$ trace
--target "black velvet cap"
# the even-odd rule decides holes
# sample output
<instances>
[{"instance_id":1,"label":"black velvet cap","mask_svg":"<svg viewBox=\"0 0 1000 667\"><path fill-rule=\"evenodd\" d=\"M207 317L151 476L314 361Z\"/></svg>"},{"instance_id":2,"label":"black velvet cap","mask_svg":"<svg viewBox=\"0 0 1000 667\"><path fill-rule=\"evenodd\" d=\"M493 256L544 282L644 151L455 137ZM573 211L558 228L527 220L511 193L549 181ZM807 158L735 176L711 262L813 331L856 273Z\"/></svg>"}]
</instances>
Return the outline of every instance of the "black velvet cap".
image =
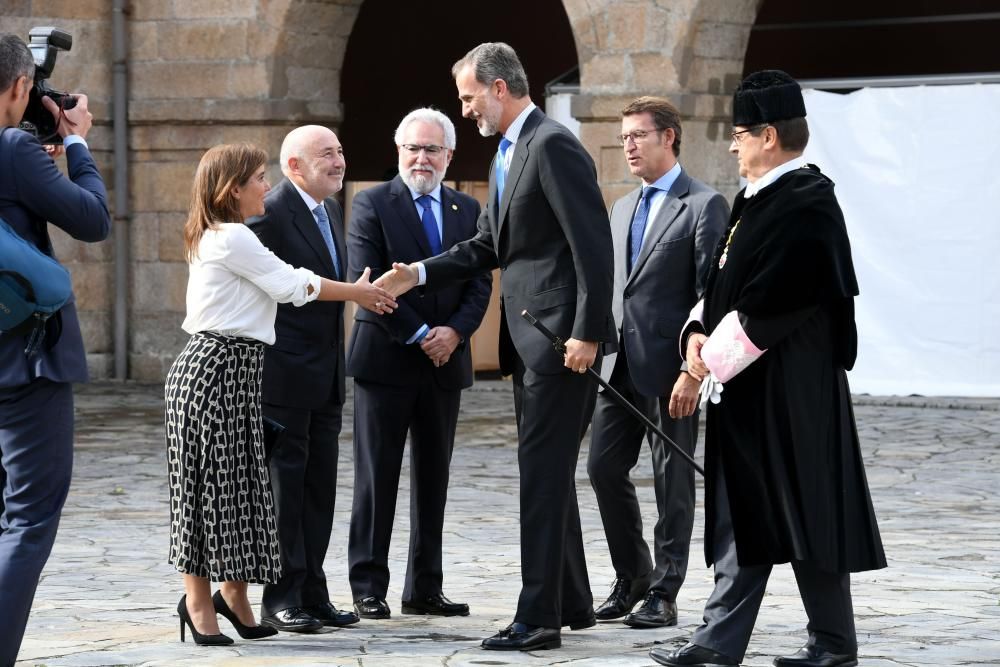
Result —
<instances>
[{"instance_id":1,"label":"black velvet cap","mask_svg":"<svg viewBox=\"0 0 1000 667\"><path fill-rule=\"evenodd\" d=\"M735 90L733 102L733 126L750 126L807 116L800 86L792 77L780 70L764 70L748 75Z\"/></svg>"}]
</instances>

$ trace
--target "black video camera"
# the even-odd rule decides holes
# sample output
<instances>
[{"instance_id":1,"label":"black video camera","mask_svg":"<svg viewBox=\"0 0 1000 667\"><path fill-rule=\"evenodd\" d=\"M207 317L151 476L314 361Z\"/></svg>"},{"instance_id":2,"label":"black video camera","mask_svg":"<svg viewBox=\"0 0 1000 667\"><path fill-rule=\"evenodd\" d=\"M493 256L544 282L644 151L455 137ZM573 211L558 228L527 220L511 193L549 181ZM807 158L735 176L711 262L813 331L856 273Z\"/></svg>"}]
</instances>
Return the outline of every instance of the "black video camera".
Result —
<instances>
[{"instance_id":1,"label":"black video camera","mask_svg":"<svg viewBox=\"0 0 1000 667\"><path fill-rule=\"evenodd\" d=\"M28 46L34 58L35 66L34 83L30 91L28 104L19 128L35 135L42 144L62 144L62 138L57 131L57 119L42 105L42 97L49 96L61 110L70 109L76 105L76 99L69 94L52 89L46 81L52 74L58 52L71 50L73 37L67 32L51 27L37 27L30 30Z\"/></svg>"}]
</instances>

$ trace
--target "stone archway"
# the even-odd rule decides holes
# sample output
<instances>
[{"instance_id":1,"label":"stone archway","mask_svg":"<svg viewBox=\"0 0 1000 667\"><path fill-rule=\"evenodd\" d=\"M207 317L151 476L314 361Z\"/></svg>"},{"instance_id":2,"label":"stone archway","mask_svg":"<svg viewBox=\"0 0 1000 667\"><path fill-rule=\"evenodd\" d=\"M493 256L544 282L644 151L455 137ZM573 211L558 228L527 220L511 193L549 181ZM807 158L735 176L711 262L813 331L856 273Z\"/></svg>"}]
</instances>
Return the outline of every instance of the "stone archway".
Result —
<instances>
[{"instance_id":1,"label":"stone archway","mask_svg":"<svg viewBox=\"0 0 1000 667\"><path fill-rule=\"evenodd\" d=\"M285 132L302 123L321 123L339 130L346 117L341 82L347 47L365 0L258 0L254 3L213 0L132 3L129 17L129 158L130 178L129 377L159 382L186 338L181 328L187 272L180 241L194 168L205 149L220 142L252 141L276 155ZM633 186L614 138L623 102L643 93L673 96L685 114L684 164L692 173L730 194L736 189L736 176L724 148L730 93L741 72L744 50L760 0L562 0L581 74L581 92L573 100L573 114L581 123L581 138L597 162L606 199L610 201ZM78 43L60 62L55 85L88 92L96 121L91 146L110 182L111 12L107 3L68 3L57 24L74 32ZM84 246L55 233L58 254L71 264L94 377L110 374L111 246ZM21 3L5 15L6 29L22 33L39 22L28 3ZM440 37L454 48L456 59L476 42L460 29ZM526 21L531 39L545 45L547 25ZM504 39L502 17L482 39ZM528 76L543 85L534 63L528 62ZM514 18L533 15L529 8Z\"/></svg>"}]
</instances>

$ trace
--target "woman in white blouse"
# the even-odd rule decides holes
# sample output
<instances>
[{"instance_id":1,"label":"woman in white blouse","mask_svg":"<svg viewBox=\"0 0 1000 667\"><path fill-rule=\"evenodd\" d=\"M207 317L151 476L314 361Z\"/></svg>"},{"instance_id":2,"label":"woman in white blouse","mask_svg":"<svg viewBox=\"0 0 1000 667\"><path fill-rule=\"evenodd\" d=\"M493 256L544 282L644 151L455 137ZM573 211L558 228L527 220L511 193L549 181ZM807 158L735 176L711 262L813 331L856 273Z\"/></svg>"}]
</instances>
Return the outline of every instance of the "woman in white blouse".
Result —
<instances>
[{"instance_id":1,"label":"woman in white blouse","mask_svg":"<svg viewBox=\"0 0 1000 667\"><path fill-rule=\"evenodd\" d=\"M391 295L368 282L368 269L355 284L328 280L302 268L294 268L274 256L243 223L246 218L264 213L264 196L270 187L265 177L266 153L250 144L218 145L204 154L195 175L190 212L184 231L185 255L189 263L187 315L182 326L192 336L168 373L165 390L171 521L170 562L183 574L185 593L178 604L181 640L187 625L197 644L226 646L234 641L220 632L215 612L225 614L243 638L256 639L272 635L277 631L257 624L247 597L247 583L276 582L281 569L271 491L263 448L260 383L264 345L275 342L274 324L278 302L300 306L313 300L351 300L376 313L391 313L396 304ZM213 597L210 580L223 582Z\"/></svg>"}]
</instances>

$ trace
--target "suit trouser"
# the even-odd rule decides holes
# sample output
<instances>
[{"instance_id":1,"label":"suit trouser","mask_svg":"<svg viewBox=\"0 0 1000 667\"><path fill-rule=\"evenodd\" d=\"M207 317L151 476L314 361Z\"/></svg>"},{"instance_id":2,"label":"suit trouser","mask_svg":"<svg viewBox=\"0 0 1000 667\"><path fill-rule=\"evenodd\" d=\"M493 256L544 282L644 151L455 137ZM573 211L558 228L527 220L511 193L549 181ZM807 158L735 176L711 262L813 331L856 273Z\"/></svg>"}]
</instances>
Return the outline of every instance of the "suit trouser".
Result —
<instances>
[{"instance_id":1,"label":"suit trouser","mask_svg":"<svg viewBox=\"0 0 1000 667\"><path fill-rule=\"evenodd\" d=\"M691 642L714 650L741 661L746 651L772 567L768 565L739 566L724 477L720 463L717 467L716 488L716 518L714 528L715 587L706 604L703 624L693 634ZM792 566L808 621L808 645L818 645L835 653L856 653L857 648L849 574L824 571L809 561L792 561Z\"/></svg>"},{"instance_id":2,"label":"suit trouser","mask_svg":"<svg viewBox=\"0 0 1000 667\"><path fill-rule=\"evenodd\" d=\"M55 539L62 509L66 499L72 477L74 419L72 385L39 378L25 385L0 389L0 482L3 488L0 521L0 618L2 622L0 633L0 666L13 665L19 649L41 571L48 558Z\"/></svg>"},{"instance_id":3,"label":"suit trouser","mask_svg":"<svg viewBox=\"0 0 1000 667\"><path fill-rule=\"evenodd\" d=\"M336 494L339 447L338 440L342 424L342 404L332 395L326 404L316 409L306 409L263 403L263 414L286 427L272 453L269 469L273 493L283 574L278 582L264 585L261 608L262 616L269 616L289 607L318 605L330 600L323 565L331 535Z\"/></svg>"},{"instance_id":4,"label":"suit trouser","mask_svg":"<svg viewBox=\"0 0 1000 667\"><path fill-rule=\"evenodd\" d=\"M566 372L553 375L541 375L529 370L517 356L514 366L513 384L519 438L518 463L520 478L520 507L522 588L514 621L556 629L593 613L593 599L589 586L575 484L575 474L580 445L593 409L596 395L596 384L584 374Z\"/></svg>"},{"instance_id":5,"label":"suit trouser","mask_svg":"<svg viewBox=\"0 0 1000 667\"><path fill-rule=\"evenodd\" d=\"M403 455L408 431L410 436L411 479L410 488L410 538L408 562L402 598L406 601L438 593L442 591L442 535L451 457L462 391L441 389L429 375L426 383L409 386L393 386L357 380L354 386L354 434L355 480L349 544L350 582L354 599L370 596L386 598L390 578L388 557Z\"/></svg>"},{"instance_id":6,"label":"suit trouser","mask_svg":"<svg viewBox=\"0 0 1000 667\"><path fill-rule=\"evenodd\" d=\"M605 392L599 392L592 424L588 471L597 499L616 576L627 580L650 579L648 589L674 602L685 578L694 519L695 491L694 469L663 440L656 436ZM668 415L668 398L644 396L638 393L631 380L623 347L621 347L609 384L640 410L667 435L690 455L694 453L698 427L697 415L675 420ZM637 463L644 439L648 439L652 455L654 487L658 516L654 529L655 570L643 534L641 510L629 472Z\"/></svg>"}]
</instances>

